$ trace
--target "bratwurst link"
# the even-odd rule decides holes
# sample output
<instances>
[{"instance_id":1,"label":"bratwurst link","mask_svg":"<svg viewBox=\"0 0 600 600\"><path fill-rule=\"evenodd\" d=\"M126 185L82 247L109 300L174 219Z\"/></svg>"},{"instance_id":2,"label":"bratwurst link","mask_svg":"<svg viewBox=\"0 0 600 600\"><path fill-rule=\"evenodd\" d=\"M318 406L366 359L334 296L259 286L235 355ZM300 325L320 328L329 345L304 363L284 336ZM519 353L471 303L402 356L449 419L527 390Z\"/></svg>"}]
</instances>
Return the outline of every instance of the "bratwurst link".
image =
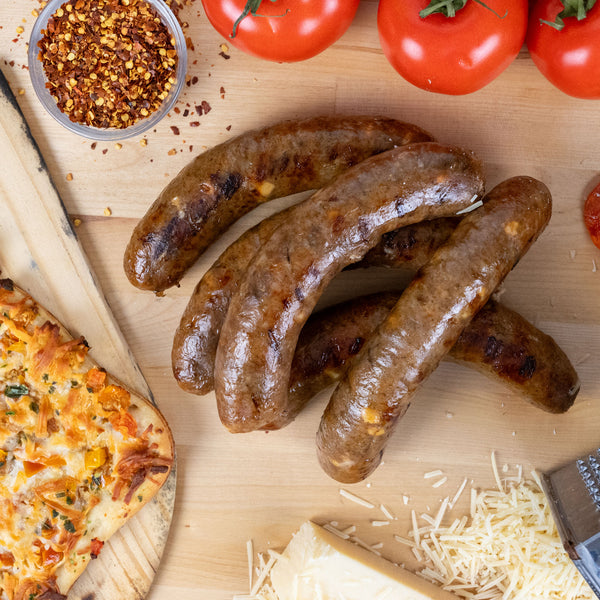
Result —
<instances>
[{"instance_id":1,"label":"bratwurst link","mask_svg":"<svg viewBox=\"0 0 600 600\"><path fill-rule=\"evenodd\" d=\"M580 387L579 378L569 359L553 338L540 331L522 316L491 299L474 317L449 352L448 358L475 369L506 385L520 397L538 408L551 413L565 413L574 402ZM327 308L311 315L300 335L292 363L289 387L290 416L297 414L318 392L339 381L362 347L385 319L398 301L401 292L382 292L359 297Z\"/></svg>"},{"instance_id":2,"label":"bratwurst link","mask_svg":"<svg viewBox=\"0 0 600 600\"><path fill-rule=\"evenodd\" d=\"M430 142L403 146L365 160L338 177L334 182L294 207L286 221L277 228L255 256L231 302L221 333L215 364L215 389L220 418L229 431L241 432L278 427L288 422L288 385L291 362L299 333L323 291L332 278L347 265L361 259L379 240L384 233L421 220L453 215L471 205L483 193L484 181L481 163L471 152Z\"/></svg>"},{"instance_id":3,"label":"bratwurst link","mask_svg":"<svg viewBox=\"0 0 600 600\"><path fill-rule=\"evenodd\" d=\"M291 209L286 209L265 219L244 233L225 250L205 273L195 288L182 316L174 337L171 359L174 376L181 388L188 392L202 395L214 390L214 360L221 329L226 316L231 298L254 256L278 226L288 218ZM416 223L384 235L379 243L360 262L349 266L353 268L373 266L385 266L415 271L423 265L435 249L448 238L461 218L448 217Z\"/></svg>"},{"instance_id":4,"label":"bratwurst link","mask_svg":"<svg viewBox=\"0 0 600 600\"><path fill-rule=\"evenodd\" d=\"M492 293L548 223L551 215L551 195L544 184L529 177L517 177L501 183L490 192L483 206L463 219L446 244L436 251L431 260L421 269L377 331L364 346L333 394L323 415L317 437L318 458L325 472L338 481L348 483L362 481L380 464L385 446L398 421L408 408L411 399L418 387L436 367Z\"/></svg>"},{"instance_id":5,"label":"bratwurst link","mask_svg":"<svg viewBox=\"0 0 600 600\"><path fill-rule=\"evenodd\" d=\"M297 121L289 121L240 135L201 154L181 171L166 187L134 229L124 255L124 268L129 281L138 288L160 292L176 284L207 247L236 220L263 202L298 192L322 187L350 167L371 156L401 145L432 140L431 136L416 126L388 118L366 117L321 117Z\"/></svg>"}]
</instances>

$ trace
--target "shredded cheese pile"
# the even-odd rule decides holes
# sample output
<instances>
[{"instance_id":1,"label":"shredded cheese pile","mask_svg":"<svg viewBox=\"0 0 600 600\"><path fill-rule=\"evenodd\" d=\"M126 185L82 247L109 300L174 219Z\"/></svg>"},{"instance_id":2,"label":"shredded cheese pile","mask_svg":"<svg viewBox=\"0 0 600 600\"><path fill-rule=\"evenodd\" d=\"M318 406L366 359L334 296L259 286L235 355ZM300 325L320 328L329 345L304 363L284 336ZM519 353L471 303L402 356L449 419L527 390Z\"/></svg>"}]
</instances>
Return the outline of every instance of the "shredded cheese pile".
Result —
<instances>
[{"instance_id":1,"label":"shredded cheese pile","mask_svg":"<svg viewBox=\"0 0 600 600\"><path fill-rule=\"evenodd\" d=\"M564 550L538 477L532 472L533 480L500 481L492 455L498 489L483 491L471 490L471 514L455 520L448 526L440 526L439 519L426 519L427 525L411 530L412 540L405 540L424 565L419 574L462 598L480 600L592 600L595 596Z\"/></svg>"},{"instance_id":2,"label":"shredded cheese pile","mask_svg":"<svg viewBox=\"0 0 600 600\"><path fill-rule=\"evenodd\" d=\"M460 598L471 600L598 600L568 556L562 545L538 476L534 471L530 480L523 479L520 467L517 477L500 478L494 453L492 453L492 467L498 489L479 491L471 489L470 514L445 525L446 510L452 508L467 486L465 478L453 499L445 498L434 516L423 514L418 516L412 511L413 527L408 537L393 536L399 541L409 546L421 565L418 574ZM270 584L269 573L280 555L269 549L268 555L258 554L258 564L254 564L252 544L248 542L250 589L248 594L234 596L233 600L279 600ZM333 527L325 527L346 539L351 537Z\"/></svg>"}]
</instances>

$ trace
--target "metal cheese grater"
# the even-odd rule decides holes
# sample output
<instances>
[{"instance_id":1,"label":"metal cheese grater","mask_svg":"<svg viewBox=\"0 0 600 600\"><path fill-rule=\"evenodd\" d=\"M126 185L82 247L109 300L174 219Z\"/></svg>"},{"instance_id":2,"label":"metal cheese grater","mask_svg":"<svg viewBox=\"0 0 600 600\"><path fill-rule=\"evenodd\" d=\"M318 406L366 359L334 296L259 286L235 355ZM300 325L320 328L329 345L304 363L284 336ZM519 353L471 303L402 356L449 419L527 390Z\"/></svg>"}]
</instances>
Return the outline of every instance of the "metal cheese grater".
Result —
<instances>
[{"instance_id":1,"label":"metal cheese grater","mask_svg":"<svg viewBox=\"0 0 600 600\"><path fill-rule=\"evenodd\" d=\"M579 459L549 474L542 475L542 484L547 497L561 538L566 551L593 591L600 599L600 448L591 455Z\"/></svg>"}]
</instances>

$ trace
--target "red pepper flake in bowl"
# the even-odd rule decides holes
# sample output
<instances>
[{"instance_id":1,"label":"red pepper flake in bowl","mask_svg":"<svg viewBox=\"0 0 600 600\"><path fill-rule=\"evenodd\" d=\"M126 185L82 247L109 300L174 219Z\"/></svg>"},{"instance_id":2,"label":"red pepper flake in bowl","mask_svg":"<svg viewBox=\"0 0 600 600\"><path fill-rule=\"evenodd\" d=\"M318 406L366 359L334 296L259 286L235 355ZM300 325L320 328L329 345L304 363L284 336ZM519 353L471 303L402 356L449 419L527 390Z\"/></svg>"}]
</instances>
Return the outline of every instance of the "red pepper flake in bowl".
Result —
<instances>
[{"instance_id":1,"label":"red pepper flake in bowl","mask_svg":"<svg viewBox=\"0 0 600 600\"><path fill-rule=\"evenodd\" d=\"M100 128L123 129L148 116L159 108L175 83L178 58L173 37L154 9L144 0L72 0L64 3L49 19L38 45L40 51L38 55L47 78L46 86L57 102L58 107L73 122Z\"/></svg>"}]
</instances>

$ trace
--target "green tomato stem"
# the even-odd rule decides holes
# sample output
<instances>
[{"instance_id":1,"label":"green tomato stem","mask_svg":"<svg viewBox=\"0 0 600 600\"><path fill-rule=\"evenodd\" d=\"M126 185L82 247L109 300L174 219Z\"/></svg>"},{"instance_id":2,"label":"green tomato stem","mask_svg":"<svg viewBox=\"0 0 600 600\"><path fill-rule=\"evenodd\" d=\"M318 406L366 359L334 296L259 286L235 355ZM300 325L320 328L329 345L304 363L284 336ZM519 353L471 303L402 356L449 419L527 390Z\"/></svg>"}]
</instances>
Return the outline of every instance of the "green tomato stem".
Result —
<instances>
[{"instance_id":1,"label":"green tomato stem","mask_svg":"<svg viewBox=\"0 0 600 600\"><path fill-rule=\"evenodd\" d=\"M244 9L235 22L233 26L232 33L230 34L230 38L234 38L237 34L237 30L241 21L249 15L256 17L282 17L286 15L289 11L287 8L284 14L278 15L263 15L256 13L261 4L262 0L247 0L247 2ZM269 0L272 2L276 2L278 0Z\"/></svg>"},{"instance_id":2,"label":"green tomato stem","mask_svg":"<svg viewBox=\"0 0 600 600\"><path fill-rule=\"evenodd\" d=\"M455 17L456 11L462 9L468 0L432 0L427 8L420 11L419 14L420 18L425 18L432 14L439 13L447 17Z\"/></svg>"},{"instance_id":3,"label":"green tomato stem","mask_svg":"<svg viewBox=\"0 0 600 600\"><path fill-rule=\"evenodd\" d=\"M464 7L468 0L432 0L427 8L420 11L418 15L422 18L425 18L432 14L438 13L448 17L454 17L458 11ZM507 15L507 10L503 16L499 14L481 0L472 0L479 4L488 10L489 10L499 18L503 18Z\"/></svg>"},{"instance_id":4,"label":"green tomato stem","mask_svg":"<svg viewBox=\"0 0 600 600\"><path fill-rule=\"evenodd\" d=\"M564 8L557 16L554 22L552 22L540 19L541 23L548 25L559 31L563 29L565 24L563 18L576 17L579 21L584 19L587 17L587 13L592 9L596 2L596 0L560 0Z\"/></svg>"}]
</instances>

